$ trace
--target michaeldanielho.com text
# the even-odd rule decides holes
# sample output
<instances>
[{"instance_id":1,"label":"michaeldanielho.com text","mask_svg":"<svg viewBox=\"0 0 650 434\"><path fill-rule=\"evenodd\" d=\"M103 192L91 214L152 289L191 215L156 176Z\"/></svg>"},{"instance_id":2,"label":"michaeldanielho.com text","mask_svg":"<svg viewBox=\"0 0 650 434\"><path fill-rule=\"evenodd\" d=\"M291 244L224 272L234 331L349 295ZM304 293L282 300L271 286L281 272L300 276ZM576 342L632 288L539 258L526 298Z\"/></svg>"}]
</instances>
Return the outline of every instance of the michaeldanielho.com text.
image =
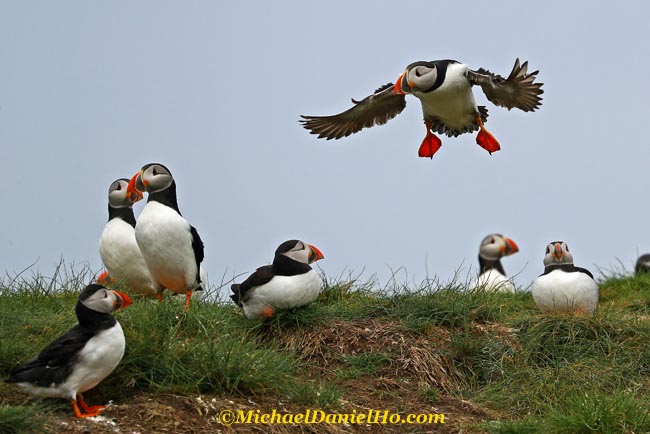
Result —
<instances>
[{"instance_id":1,"label":"michaeldanielho.com text","mask_svg":"<svg viewBox=\"0 0 650 434\"><path fill-rule=\"evenodd\" d=\"M347 425L364 424L377 424L381 425L392 424L424 425L437 424L445 424L445 413L419 413L401 414L386 410L369 410L365 412L358 412L354 410L349 413L332 413L317 409L313 410L309 409L299 413L287 413L277 412L275 408L270 412L263 412L259 410L238 410L234 411L225 409L221 411L217 417L217 421L225 426L241 424L262 425L280 424L284 425L317 424L343 424Z\"/></svg>"}]
</instances>

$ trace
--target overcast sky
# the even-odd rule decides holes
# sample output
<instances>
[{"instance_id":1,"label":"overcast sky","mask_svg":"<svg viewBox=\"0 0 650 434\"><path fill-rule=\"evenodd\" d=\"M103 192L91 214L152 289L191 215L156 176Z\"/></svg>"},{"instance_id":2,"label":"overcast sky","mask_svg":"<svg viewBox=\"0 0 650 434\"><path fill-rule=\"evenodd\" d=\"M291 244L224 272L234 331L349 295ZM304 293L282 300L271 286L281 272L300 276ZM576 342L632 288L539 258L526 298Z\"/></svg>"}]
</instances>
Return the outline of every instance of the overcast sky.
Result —
<instances>
[{"instance_id":1,"label":"overcast sky","mask_svg":"<svg viewBox=\"0 0 650 434\"><path fill-rule=\"evenodd\" d=\"M639 1L598 5L592 2L440 2L262 1L240 2L190 1L0 1L0 142L1 190L0 269L11 275L33 263L42 274L51 275L60 259L101 269L97 243L107 218L107 188L115 178L130 177L145 163L162 162L176 178L180 211L196 227L205 243L205 267L212 281L250 271L271 261L277 244L295 237L318 246L326 256L318 265L331 277L351 272L386 282L394 269L411 282L435 276L444 281L477 267L478 245L485 234L498 231L517 241L521 252L502 261L519 286L526 286L543 270L542 259L548 241L567 240L579 267L612 269L620 261L630 269L639 253L650 251L648 180L650 145L648 137L650 49L647 34L650 3ZM425 131L418 99L408 97L406 111L390 122L338 141L317 140L298 124L299 114L337 114L384 83L392 81L413 61L449 58L506 75L518 56L537 70L545 91L542 109L531 114L494 107L476 87L477 102L489 108L488 126L503 148L491 156L475 144L475 134L446 139L433 160L416 157ZM145 201L135 205L137 217Z\"/></svg>"}]
</instances>

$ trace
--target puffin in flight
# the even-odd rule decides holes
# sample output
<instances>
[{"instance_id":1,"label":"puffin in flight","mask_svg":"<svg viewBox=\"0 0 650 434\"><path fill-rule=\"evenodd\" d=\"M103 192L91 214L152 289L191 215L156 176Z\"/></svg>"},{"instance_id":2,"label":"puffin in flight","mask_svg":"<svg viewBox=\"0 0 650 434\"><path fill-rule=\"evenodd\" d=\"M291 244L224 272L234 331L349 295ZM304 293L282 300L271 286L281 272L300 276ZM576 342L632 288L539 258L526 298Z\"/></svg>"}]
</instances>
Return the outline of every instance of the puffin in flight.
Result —
<instances>
[{"instance_id":1,"label":"puffin in flight","mask_svg":"<svg viewBox=\"0 0 650 434\"><path fill-rule=\"evenodd\" d=\"M168 289L178 294L186 294L185 308L189 308L193 290L204 290L200 274L201 263L204 258L204 245L197 231L181 214L177 203L176 184L168 168L158 163L149 163L131 178L127 188L132 200L136 199L139 192L148 192L147 204L139 216L135 229L135 237L156 287L158 298L162 300L163 289Z\"/></svg>"},{"instance_id":2,"label":"puffin in flight","mask_svg":"<svg viewBox=\"0 0 650 434\"><path fill-rule=\"evenodd\" d=\"M517 244L511 239L499 234L490 234L482 240L479 250L479 260L480 274L471 287L478 290L484 290L502 292L515 293L516 289L512 281L507 278L505 271L501 262L501 258L515 253L519 251Z\"/></svg>"},{"instance_id":3,"label":"puffin in flight","mask_svg":"<svg viewBox=\"0 0 650 434\"><path fill-rule=\"evenodd\" d=\"M98 278L98 282L104 285L117 283L137 293L145 295L155 295L156 291L147 266L135 238L136 221L132 207L133 204L143 198L143 194L138 191L133 195L126 193L130 179L122 178L116 180L110 185L108 195L108 205L109 219L102 232L99 243L99 253L107 272L101 274Z\"/></svg>"},{"instance_id":4,"label":"puffin in flight","mask_svg":"<svg viewBox=\"0 0 650 434\"><path fill-rule=\"evenodd\" d=\"M591 313L596 309L599 299L599 287L589 270L574 266L573 259L566 242L560 241L555 241L548 244L544 260L545 269L543 274L536 278L532 285L532 295L536 304L541 311L580 313Z\"/></svg>"},{"instance_id":5,"label":"puffin in flight","mask_svg":"<svg viewBox=\"0 0 650 434\"><path fill-rule=\"evenodd\" d=\"M80 293L76 307L76 315L80 323L52 342L37 356L14 368L6 382L15 384L22 390L35 396L66 398L70 400L76 417L82 418L98 416L105 406L88 406L81 394L95 387L115 369L123 357L125 346L125 338L121 327L112 314L114 311L128 307L132 302L127 295L117 291L107 289L99 284L90 284Z\"/></svg>"},{"instance_id":6,"label":"puffin in flight","mask_svg":"<svg viewBox=\"0 0 650 434\"><path fill-rule=\"evenodd\" d=\"M380 87L371 95L359 101L352 99L353 107L341 113L330 116L302 116L301 123L311 133L328 140L346 137L365 128L384 124L402 112L406 104L405 96L410 93L420 100L427 132L418 152L418 156L431 158L440 149L442 142L434 133L444 134L453 137L479 130L475 141L490 154L500 150L500 144L484 126L488 116L487 108L476 104L472 88L475 84L480 86L487 99L495 105L509 109L516 108L526 112L534 111L541 105L542 83L535 82L539 70L528 73L528 61L522 63L517 59L507 79L482 68L473 70L467 65L454 60L418 61L410 64L394 83L389 83Z\"/></svg>"},{"instance_id":7,"label":"puffin in flight","mask_svg":"<svg viewBox=\"0 0 650 434\"><path fill-rule=\"evenodd\" d=\"M277 310L303 306L312 302L318 297L322 284L319 274L309 264L324 258L320 250L316 247L299 240L288 240L279 245L275 252L273 263L259 268L240 284L234 284L230 287L233 293L230 298L243 309L247 318L273 317Z\"/></svg>"}]
</instances>

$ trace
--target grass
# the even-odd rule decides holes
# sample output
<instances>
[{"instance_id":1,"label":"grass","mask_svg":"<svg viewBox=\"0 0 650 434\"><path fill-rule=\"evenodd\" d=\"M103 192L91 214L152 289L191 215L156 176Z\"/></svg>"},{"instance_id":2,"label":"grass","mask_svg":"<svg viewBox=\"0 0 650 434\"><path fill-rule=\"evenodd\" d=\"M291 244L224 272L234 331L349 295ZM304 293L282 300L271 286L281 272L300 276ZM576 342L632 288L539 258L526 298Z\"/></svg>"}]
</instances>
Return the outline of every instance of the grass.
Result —
<instances>
[{"instance_id":1,"label":"grass","mask_svg":"<svg viewBox=\"0 0 650 434\"><path fill-rule=\"evenodd\" d=\"M195 303L187 313L173 296L161 303L136 297L132 306L116 314L127 336L127 352L115 372L89 393L93 401L124 401L137 394L206 395L249 398L275 396L277 400L311 408L340 409L353 404L366 409L376 398L401 410L414 403L421 406L470 401L479 415L469 422L458 422L466 432L515 433L551 432L556 433L625 433L650 432L650 315L650 278L614 274L601 282L601 306L593 316L553 315L538 313L528 293L514 295L469 291L460 283L442 284L429 280L411 286L394 282L380 289L375 282L359 282L354 279L328 279L319 299L307 307L279 313L275 318L259 321L247 320L232 303ZM94 273L62 267L51 279L38 275L0 280L0 376L5 378L14 366L39 352L48 342L75 324L73 309L78 293ZM10 386L0 382L0 432L23 433L44 431L49 417L70 412L24 396ZM463 418L452 413L451 420Z\"/></svg>"}]
</instances>

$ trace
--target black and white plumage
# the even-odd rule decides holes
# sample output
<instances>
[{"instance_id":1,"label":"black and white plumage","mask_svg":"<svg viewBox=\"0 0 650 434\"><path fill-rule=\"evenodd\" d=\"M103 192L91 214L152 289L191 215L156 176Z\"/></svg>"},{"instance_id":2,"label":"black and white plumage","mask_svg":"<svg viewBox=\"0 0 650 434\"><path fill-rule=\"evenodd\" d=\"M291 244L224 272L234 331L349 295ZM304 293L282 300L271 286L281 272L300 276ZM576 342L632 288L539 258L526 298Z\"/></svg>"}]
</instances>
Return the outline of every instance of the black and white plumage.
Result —
<instances>
[{"instance_id":1,"label":"black and white plumage","mask_svg":"<svg viewBox=\"0 0 650 434\"><path fill-rule=\"evenodd\" d=\"M162 300L162 292L167 289L180 294L186 294L185 308L189 307L193 291L203 289L200 273L201 263L204 258L204 245L197 231L181 214L178 206L176 194L176 184L169 170L163 164L151 163L144 166L129 182L128 193L135 196L139 192L148 192L148 201L138 219L135 229L135 237L156 287L158 295Z\"/></svg>"},{"instance_id":2,"label":"black and white plumage","mask_svg":"<svg viewBox=\"0 0 650 434\"><path fill-rule=\"evenodd\" d=\"M102 232L99 243L99 251L101 259L109 274L112 281L137 293L148 295L156 295L156 290L147 266L137 243L135 233L136 219L131 205L142 198L142 193L138 192L132 197L127 192L129 178L119 178L109 186L108 203L109 219Z\"/></svg>"},{"instance_id":3,"label":"black and white plumage","mask_svg":"<svg viewBox=\"0 0 650 434\"><path fill-rule=\"evenodd\" d=\"M542 84L534 81L539 71L527 72L528 62L522 63L517 59L509 76L505 78L482 68L474 70L456 60L443 60L414 62L399 76L395 84L389 83L380 87L371 95L359 101L352 99L353 107L339 114L330 116L302 116L301 122L306 129L320 138L339 139L375 125L382 125L402 112L406 105L405 94L412 94L420 100L427 132L419 151L419 156L431 158L441 145L441 140L432 133L436 132L451 137L480 130L476 142L490 153L500 150L500 144L483 126L488 117L487 108L476 104L472 87L478 84L489 101L494 104L508 109L517 108L523 111L535 111L541 104Z\"/></svg>"},{"instance_id":4,"label":"black and white plumage","mask_svg":"<svg viewBox=\"0 0 650 434\"><path fill-rule=\"evenodd\" d=\"M646 274L650 274L650 254L642 254L637 260L635 267L635 274L637 275Z\"/></svg>"},{"instance_id":5,"label":"black and white plumage","mask_svg":"<svg viewBox=\"0 0 650 434\"><path fill-rule=\"evenodd\" d=\"M80 394L95 387L115 369L123 357L125 346L125 338L121 327L111 313L117 310L125 308L131 304L129 297L121 292L110 290L98 284L90 284L81 292L76 307L76 313L79 324L49 344L40 354L15 368L6 381L15 384L25 392L42 397L56 397L70 400L76 417L88 417L97 416L104 407L100 406L88 407Z\"/></svg>"},{"instance_id":6,"label":"black and white plumage","mask_svg":"<svg viewBox=\"0 0 650 434\"><path fill-rule=\"evenodd\" d=\"M249 318L257 318L273 316L277 310L303 306L315 300L319 295L322 284L319 274L308 265L325 257L315 246L296 240L290 240L282 243L276 250L273 263L259 268L240 284L232 284L231 289L234 294L230 296L236 304L243 308L245 315Z\"/></svg>"},{"instance_id":7,"label":"black and white plumage","mask_svg":"<svg viewBox=\"0 0 650 434\"><path fill-rule=\"evenodd\" d=\"M502 292L515 293L516 289L512 281L506 277L505 271L500 259L520 251L517 245L512 239L496 233L486 236L482 241L479 250L479 277L472 283L471 288L478 290L482 290Z\"/></svg>"},{"instance_id":8,"label":"black and white plumage","mask_svg":"<svg viewBox=\"0 0 650 434\"><path fill-rule=\"evenodd\" d=\"M599 286L595 281L591 272L583 268L574 266L572 256L566 243L562 241L555 241L547 245L544 261L545 269L544 273L534 280L532 287L532 296L537 306L543 311L579 313L591 313L596 309L599 299Z\"/></svg>"}]
</instances>

